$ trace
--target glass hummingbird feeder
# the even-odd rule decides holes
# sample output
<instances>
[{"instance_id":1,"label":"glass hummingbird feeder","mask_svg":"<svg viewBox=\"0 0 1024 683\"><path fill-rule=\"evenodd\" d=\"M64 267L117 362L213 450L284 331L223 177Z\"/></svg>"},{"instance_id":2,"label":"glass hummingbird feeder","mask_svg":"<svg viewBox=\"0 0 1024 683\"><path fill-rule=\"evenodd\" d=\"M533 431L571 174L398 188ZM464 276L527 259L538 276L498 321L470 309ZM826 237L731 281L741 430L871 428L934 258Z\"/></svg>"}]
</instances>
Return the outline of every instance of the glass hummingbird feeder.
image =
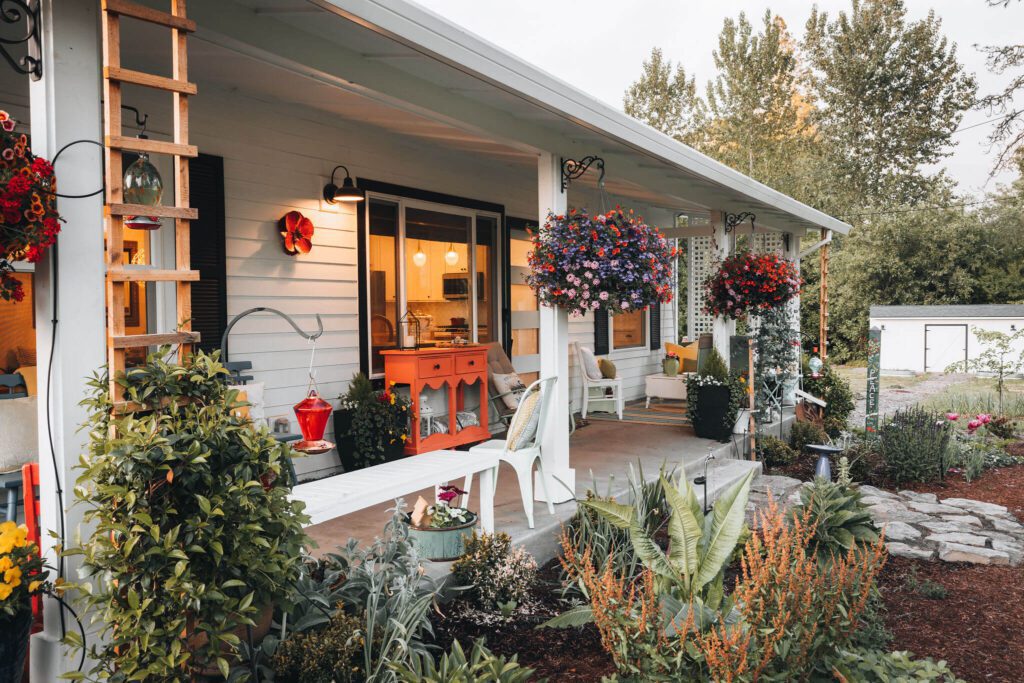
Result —
<instances>
[{"instance_id":1,"label":"glass hummingbird feeder","mask_svg":"<svg viewBox=\"0 0 1024 683\"><path fill-rule=\"evenodd\" d=\"M125 203L147 206L158 206L161 202L163 190L162 180L160 174L150 161L147 153L140 153L138 157L125 171L123 178L123 194ZM127 227L146 230L155 230L162 226L158 216L127 216L124 222Z\"/></svg>"}]
</instances>

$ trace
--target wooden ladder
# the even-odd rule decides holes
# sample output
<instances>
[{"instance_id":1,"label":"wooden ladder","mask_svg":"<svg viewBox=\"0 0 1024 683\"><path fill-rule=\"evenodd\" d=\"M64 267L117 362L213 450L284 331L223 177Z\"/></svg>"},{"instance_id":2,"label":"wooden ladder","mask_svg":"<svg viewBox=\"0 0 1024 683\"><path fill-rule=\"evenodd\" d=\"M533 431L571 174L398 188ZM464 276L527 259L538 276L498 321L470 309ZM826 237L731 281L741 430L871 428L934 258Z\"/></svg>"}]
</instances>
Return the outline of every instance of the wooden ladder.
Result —
<instances>
[{"instance_id":1,"label":"wooden ladder","mask_svg":"<svg viewBox=\"0 0 1024 683\"><path fill-rule=\"evenodd\" d=\"M102 0L104 107L106 267L107 350L111 397L116 409L132 409L131 405L123 401L123 390L114 380L126 370L126 349L167 344L179 344L179 360L192 351L193 344L199 341L199 334L191 330L191 283L199 279L199 272L190 267L190 222L198 217L197 210L189 207L189 159L198 156L198 148L188 143L188 97L198 92L187 76L187 35L196 29L195 23L186 17L186 0L171 0L171 11L167 13L125 0ZM168 155L174 159L174 206L150 206L125 204L122 183L122 155L124 151ZM172 93L174 140L169 142L129 137L122 134L122 86L124 82ZM168 78L122 68L120 48L121 16L170 28L172 51L172 77ZM125 324L125 305L128 285L133 282L176 282L176 332L128 336ZM175 241L175 269L132 267L123 260L124 217L137 215L174 219Z\"/></svg>"}]
</instances>

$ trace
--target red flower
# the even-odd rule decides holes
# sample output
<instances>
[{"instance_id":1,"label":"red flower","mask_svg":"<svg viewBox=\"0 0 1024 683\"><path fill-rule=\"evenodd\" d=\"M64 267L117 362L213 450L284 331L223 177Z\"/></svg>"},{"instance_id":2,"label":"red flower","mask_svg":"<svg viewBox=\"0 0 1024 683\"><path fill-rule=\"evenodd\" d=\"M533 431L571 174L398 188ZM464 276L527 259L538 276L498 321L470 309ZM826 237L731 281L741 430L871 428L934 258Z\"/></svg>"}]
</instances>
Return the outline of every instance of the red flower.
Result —
<instances>
[{"instance_id":1,"label":"red flower","mask_svg":"<svg viewBox=\"0 0 1024 683\"><path fill-rule=\"evenodd\" d=\"M312 247L311 239L314 232L313 222L298 211L290 211L278 222L284 242L284 250L290 254L309 253Z\"/></svg>"}]
</instances>

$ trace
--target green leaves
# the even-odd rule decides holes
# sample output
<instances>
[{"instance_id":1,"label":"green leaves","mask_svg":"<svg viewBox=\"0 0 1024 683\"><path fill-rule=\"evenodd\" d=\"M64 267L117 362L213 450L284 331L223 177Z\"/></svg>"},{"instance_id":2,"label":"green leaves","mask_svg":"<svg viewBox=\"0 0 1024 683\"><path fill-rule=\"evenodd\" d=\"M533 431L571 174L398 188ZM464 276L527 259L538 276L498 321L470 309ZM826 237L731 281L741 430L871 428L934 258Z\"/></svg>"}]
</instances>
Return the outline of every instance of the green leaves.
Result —
<instances>
[{"instance_id":1,"label":"green leaves","mask_svg":"<svg viewBox=\"0 0 1024 683\"><path fill-rule=\"evenodd\" d=\"M694 592L699 591L723 571L740 537L743 527L750 486L755 470L751 468L742 479L734 484L721 496L715 501L710 532L705 534L702 556L700 562L700 567L692 588Z\"/></svg>"}]
</instances>

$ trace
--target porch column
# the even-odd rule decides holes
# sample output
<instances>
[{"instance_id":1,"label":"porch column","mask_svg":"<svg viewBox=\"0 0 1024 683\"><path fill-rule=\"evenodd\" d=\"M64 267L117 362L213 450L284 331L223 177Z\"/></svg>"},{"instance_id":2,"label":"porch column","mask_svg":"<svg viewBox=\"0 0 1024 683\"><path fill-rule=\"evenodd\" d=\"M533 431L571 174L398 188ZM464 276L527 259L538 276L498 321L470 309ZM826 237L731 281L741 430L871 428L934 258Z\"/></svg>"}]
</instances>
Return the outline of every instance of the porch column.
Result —
<instances>
[{"instance_id":1,"label":"porch column","mask_svg":"<svg viewBox=\"0 0 1024 683\"><path fill-rule=\"evenodd\" d=\"M800 270L800 264L801 238L799 234L786 233L783 238L783 256L795 264L799 276ZM796 295L787 305L787 316L797 340L801 340L800 296ZM797 381L795 380L784 388L783 405L796 405L795 389L797 388ZM799 376L800 372L801 353L802 343L794 348L794 352L796 367L796 375Z\"/></svg>"},{"instance_id":2,"label":"porch column","mask_svg":"<svg viewBox=\"0 0 1024 683\"><path fill-rule=\"evenodd\" d=\"M553 502L558 503L569 501L575 497L575 471L570 466L569 431L569 410L568 313L563 309L541 305L539 313L540 378L557 377L555 391L546 420L542 444L542 452L549 490ZM567 212L567 194L561 190L561 174L559 155L545 152L540 154L538 165L538 207L540 224L546 222L548 211L560 214ZM541 483L537 476L534 488L536 500L546 501Z\"/></svg>"},{"instance_id":3,"label":"porch column","mask_svg":"<svg viewBox=\"0 0 1024 683\"><path fill-rule=\"evenodd\" d=\"M735 321L720 315L715 317L713 325L713 337L714 345L728 366L730 359L730 350L729 346L730 338L735 332ZM725 232L724 212L714 211L710 213L713 230L713 243L716 260L720 261L725 259L732 251L730 241L731 237Z\"/></svg>"},{"instance_id":4,"label":"porch column","mask_svg":"<svg viewBox=\"0 0 1024 683\"><path fill-rule=\"evenodd\" d=\"M88 436L78 431L87 413L77 404L83 397L85 379L105 364L105 331L103 213L101 194L85 199L58 199L59 210L65 221L51 256L36 266L35 301L38 379L38 433L40 457L41 534L43 548L50 566L57 566L50 531L61 531L60 508L64 507L66 542L74 544L81 523L83 507L71 507L77 462ZM33 150L50 160L65 143L81 139L102 141L101 99L101 47L99 35L99 2L67 2L63 0L43 0L41 9L43 79L30 83L30 100ZM58 602L44 599L44 630L31 638L31 680L54 681L64 672L74 671L77 663L64 656ZM89 192L102 186L102 150L94 144L80 144L67 149L55 163L59 190L73 195ZM78 561L67 559L65 576L76 582ZM78 630L69 613L64 621L68 630ZM49 437L53 439L54 458L50 454ZM58 500L57 489L63 489L63 500ZM47 404L51 410L47 429ZM53 367L48 382L47 368ZM57 318L56 335L52 321Z\"/></svg>"}]
</instances>

